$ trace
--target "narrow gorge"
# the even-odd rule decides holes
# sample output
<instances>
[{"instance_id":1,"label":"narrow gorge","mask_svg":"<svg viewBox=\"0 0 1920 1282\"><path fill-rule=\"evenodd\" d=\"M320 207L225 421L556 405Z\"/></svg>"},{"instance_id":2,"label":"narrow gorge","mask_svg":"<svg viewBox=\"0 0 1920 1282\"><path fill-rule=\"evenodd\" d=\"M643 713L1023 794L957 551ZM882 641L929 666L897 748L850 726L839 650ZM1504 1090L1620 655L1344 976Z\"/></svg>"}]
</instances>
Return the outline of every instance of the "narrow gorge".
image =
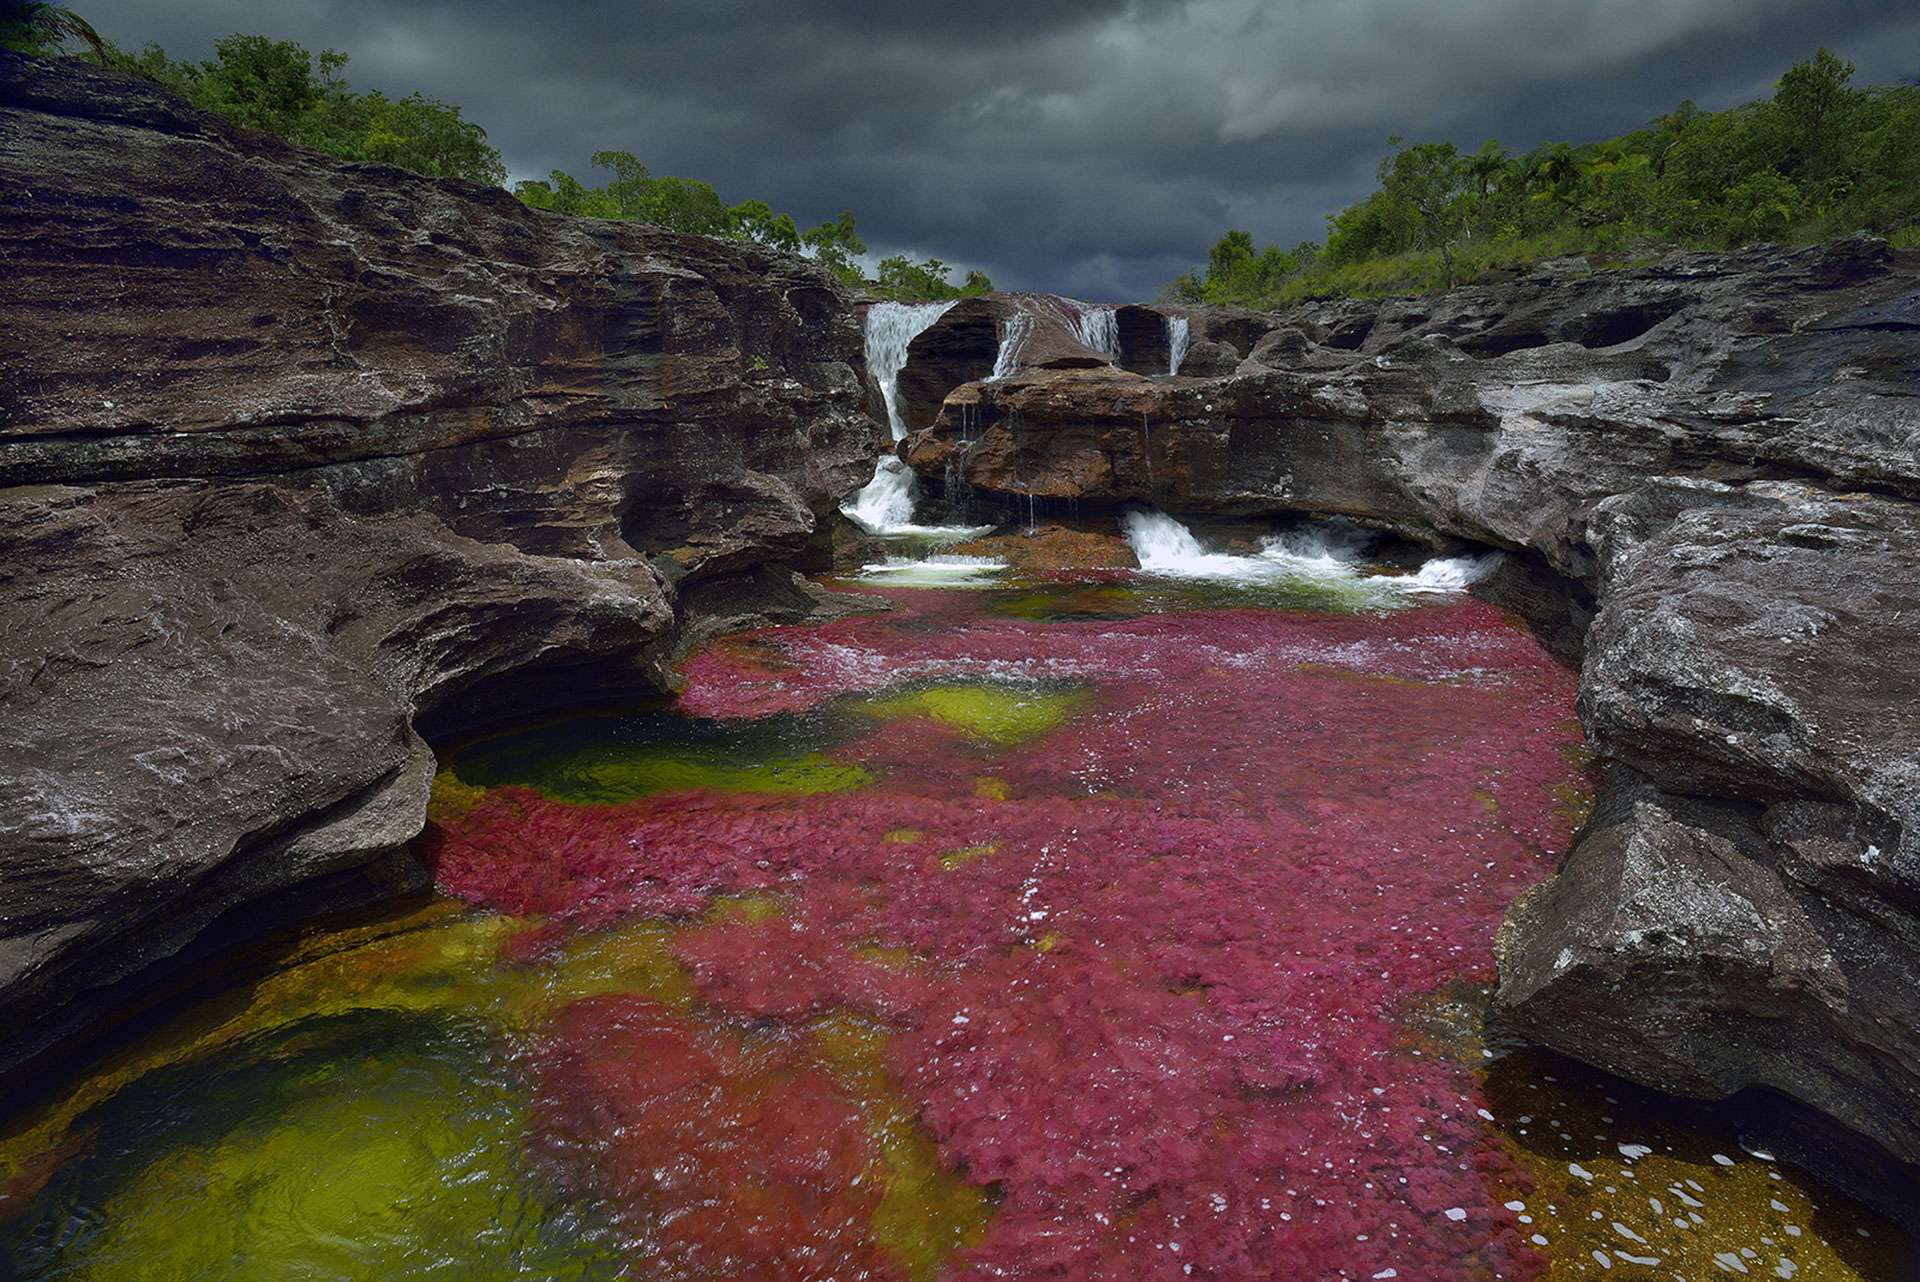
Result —
<instances>
[{"instance_id":1,"label":"narrow gorge","mask_svg":"<svg viewBox=\"0 0 1920 1282\"><path fill-rule=\"evenodd\" d=\"M1910 1278L1920 1255L1920 399L1920 253L1869 238L1596 266L1572 256L1424 296L1308 302L1280 311L996 292L926 304L859 295L815 261L765 246L532 208L495 187L325 156L190 108L158 86L80 62L0 55L0 717L7 730L0 779L0 1278L1263 1279Z\"/></svg>"}]
</instances>

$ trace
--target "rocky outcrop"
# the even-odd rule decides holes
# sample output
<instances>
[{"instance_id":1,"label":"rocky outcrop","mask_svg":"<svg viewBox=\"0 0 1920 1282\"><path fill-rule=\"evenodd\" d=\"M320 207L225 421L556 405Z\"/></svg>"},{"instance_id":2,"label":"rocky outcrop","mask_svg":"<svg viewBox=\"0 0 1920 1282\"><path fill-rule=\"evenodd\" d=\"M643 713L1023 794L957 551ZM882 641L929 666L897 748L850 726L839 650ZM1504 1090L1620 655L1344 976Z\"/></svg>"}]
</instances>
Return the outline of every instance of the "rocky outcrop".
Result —
<instances>
[{"instance_id":1,"label":"rocky outcrop","mask_svg":"<svg viewBox=\"0 0 1920 1282\"><path fill-rule=\"evenodd\" d=\"M0 723L0 1021L9 1029L0 1064L17 1065L97 1013L117 982L194 947L221 915L248 927L337 898L370 868L390 887L418 874L396 855L421 828L433 760L419 733L553 699L658 687L676 643L716 612L805 611L813 599L791 570L824 553L826 516L868 473L885 437L863 379L861 336L849 302L825 274L790 256L642 227L542 214L495 189L329 159L195 112L150 85L71 62L0 57L0 597Z\"/></svg>"},{"instance_id":2,"label":"rocky outcrop","mask_svg":"<svg viewBox=\"0 0 1920 1282\"><path fill-rule=\"evenodd\" d=\"M929 489L968 487L984 499L1158 504L1181 514L1340 514L1438 544L1476 543L1513 552L1510 588L1539 605L1541 583L1561 584L1557 637L1584 636L1581 714L1610 772L1596 813L1557 876L1518 902L1501 937L1497 1017L1505 1028L1652 1085L1701 1096L1768 1086L1826 1111L1907 1161L1920 1161L1920 699L1912 662L1920 643L1920 259L1864 239L1818 249L1673 256L1638 271L1597 273L1567 261L1515 280L1424 298L1315 304L1277 315L1227 375L1149 379L1121 369L1037 370L953 390L937 420L904 447Z\"/></svg>"}]
</instances>

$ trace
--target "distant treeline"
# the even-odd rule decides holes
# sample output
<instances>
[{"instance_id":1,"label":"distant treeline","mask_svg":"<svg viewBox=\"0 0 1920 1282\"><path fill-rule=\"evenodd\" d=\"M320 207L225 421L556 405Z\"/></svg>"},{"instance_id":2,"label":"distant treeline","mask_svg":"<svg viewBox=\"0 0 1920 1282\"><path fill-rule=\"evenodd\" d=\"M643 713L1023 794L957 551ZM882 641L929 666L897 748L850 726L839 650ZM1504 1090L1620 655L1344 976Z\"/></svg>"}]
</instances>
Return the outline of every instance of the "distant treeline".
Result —
<instances>
[{"instance_id":1,"label":"distant treeline","mask_svg":"<svg viewBox=\"0 0 1920 1282\"><path fill-rule=\"evenodd\" d=\"M135 53L119 47L63 6L0 0L0 48L53 57L78 44L86 57L145 77L175 91L196 107L344 159L392 164L426 174L503 186L508 174L501 155L478 124L463 119L460 107L416 92L400 99L352 88L342 76L349 55L329 49L315 55L295 42L239 33L216 42L212 60L177 61L154 43ZM614 175L603 187L589 188L569 174L555 170L545 180L516 183L513 192L529 206L569 214L649 222L675 231L751 241L813 257L854 288L902 300L942 300L989 292L993 282L977 271L955 285L944 262L895 256L878 262L876 279L867 280L857 259L867 252L850 210L803 232L791 217L756 199L728 206L704 180L652 175L635 154L601 150L591 160Z\"/></svg>"},{"instance_id":2,"label":"distant treeline","mask_svg":"<svg viewBox=\"0 0 1920 1282\"><path fill-rule=\"evenodd\" d=\"M1449 142L1399 143L1378 167L1378 190L1329 219L1327 240L1259 250L1248 232L1231 230L1212 248L1205 268L1177 279L1167 292L1181 301L1267 306L1309 297L1423 292L1467 281L1487 271L1574 253L1624 258L1672 247L1723 249L1766 241L1812 243L1863 230L1888 236L1901 245L1920 245L1920 86L1853 87L1854 65L1824 49L1786 72L1770 98L1716 112L1701 111L1690 101L1635 132L1585 145L1555 143L1515 156L1491 140L1468 154Z\"/></svg>"}]
</instances>

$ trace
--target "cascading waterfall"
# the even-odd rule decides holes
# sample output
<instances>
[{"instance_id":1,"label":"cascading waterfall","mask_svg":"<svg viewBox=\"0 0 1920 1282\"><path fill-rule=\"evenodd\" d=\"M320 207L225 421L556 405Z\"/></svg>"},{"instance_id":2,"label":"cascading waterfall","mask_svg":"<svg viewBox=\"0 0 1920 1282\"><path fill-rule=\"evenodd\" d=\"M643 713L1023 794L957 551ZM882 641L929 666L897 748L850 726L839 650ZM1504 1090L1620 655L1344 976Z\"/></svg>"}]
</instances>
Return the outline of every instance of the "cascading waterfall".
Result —
<instances>
[{"instance_id":1,"label":"cascading waterfall","mask_svg":"<svg viewBox=\"0 0 1920 1282\"><path fill-rule=\"evenodd\" d=\"M907 429L897 404L897 385L899 375L906 365L910 345L913 339L930 327L955 305L954 300L940 303L906 304L887 301L873 305L867 313L865 331L865 353L869 371L881 390L893 441L905 439Z\"/></svg>"},{"instance_id":2,"label":"cascading waterfall","mask_svg":"<svg viewBox=\"0 0 1920 1282\"><path fill-rule=\"evenodd\" d=\"M1225 581L1256 585L1302 584L1328 589L1385 607L1423 593L1461 592L1498 566L1499 553L1430 559L1413 575L1366 574L1367 535L1343 525L1313 525L1268 538L1257 555L1239 555L1207 551L1188 528L1163 512L1137 509L1122 517L1122 529L1145 573L1166 578Z\"/></svg>"},{"instance_id":3,"label":"cascading waterfall","mask_svg":"<svg viewBox=\"0 0 1920 1282\"><path fill-rule=\"evenodd\" d=\"M866 316L865 349L868 369L880 389L893 441L904 440L908 430L898 404L898 377L905 366L911 342L956 304L949 302L924 304L880 303L871 307ZM842 507L842 512L871 534L948 533L936 527L917 527L912 522L917 496L917 479L910 468L890 454L878 460L872 480Z\"/></svg>"},{"instance_id":4,"label":"cascading waterfall","mask_svg":"<svg viewBox=\"0 0 1920 1282\"><path fill-rule=\"evenodd\" d=\"M1001 326L1000 344L992 372L985 382L999 382L1012 375L1017 367L1020 352L1032 330L1032 317L1027 311L1019 310L1008 317Z\"/></svg>"},{"instance_id":5,"label":"cascading waterfall","mask_svg":"<svg viewBox=\"0 0 1920 1282\"><path fill-rule=\"evenodd\" d=\"M1169 351L1169 375L1177 375L1190 345L1190 322L1187 316L1168 315L1166 319L1166 329Z\"/></svg>"},{"instance_id":6,"label":"cascading waterfall","mask_svg":"<svg viewBox=\"0 0 1920 1282\"><path fill-rule=\"evenodd\" d=\"M1119 346L1116 311L1113 307L1095 306L1082 311L1072 325L1077 338L1083 345L1110 357L1119 357Z\"/></svg>"},{"instance_id":7,"label":"cascading waterfall","mask_svg":"<svg viewBox=\"0 0 1920 1282\"><path fill-rule=\"evenodd\" d=\"M945 316L953 303L874 303L866 315L866 366L879 386L879 397L887 406L887 426L896 442L906 438L906 419L899 415L900 370L906 369L906 349L935 322ZM840 507L852 522L870 534L915 535L936 541L950 541L987 532L991 526L915 526L914 509L920 498L920 481L899 458L889 454L874 465L874 479ZM900 583L911 575L899 569L902 564L923 564L890 559L865 569L871 577ZM978 578L987 572L976 558L968 558L963 578Z\"/></svg>"}]
</instances>

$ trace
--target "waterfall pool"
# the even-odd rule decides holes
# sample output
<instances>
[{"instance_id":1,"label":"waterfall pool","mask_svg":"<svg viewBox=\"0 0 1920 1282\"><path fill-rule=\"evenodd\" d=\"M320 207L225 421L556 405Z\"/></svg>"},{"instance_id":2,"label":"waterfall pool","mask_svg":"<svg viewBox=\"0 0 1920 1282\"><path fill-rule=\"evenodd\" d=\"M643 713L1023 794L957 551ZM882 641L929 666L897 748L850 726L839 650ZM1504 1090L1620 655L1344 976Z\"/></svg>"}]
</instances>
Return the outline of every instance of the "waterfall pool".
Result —
<instances>
[{"instance_id":1,"label":"waterfall pool","mask_svg":"<svg viewBox=\"0 0 1920 1282\"><path fill-rule=\"evenodd\" d=\"M1486 1044L1480 1027L1502 912L1566 851L1590 790L1569 673L1508 615L1460 595L1404 593L1391 602L1313 586L1279 602L1260 586L1119 574L958 590L879 587L892 611L717 639L687 660L679 698L556 718L445 746L422 849L438 885L432 898L321 924L229 963L14 1114L0 1137L0 1277L96 1279L1186 1279L1897 1278L1901 1233L1717 1120L1561 1062Z\"/></svg>"}]
</instances>

